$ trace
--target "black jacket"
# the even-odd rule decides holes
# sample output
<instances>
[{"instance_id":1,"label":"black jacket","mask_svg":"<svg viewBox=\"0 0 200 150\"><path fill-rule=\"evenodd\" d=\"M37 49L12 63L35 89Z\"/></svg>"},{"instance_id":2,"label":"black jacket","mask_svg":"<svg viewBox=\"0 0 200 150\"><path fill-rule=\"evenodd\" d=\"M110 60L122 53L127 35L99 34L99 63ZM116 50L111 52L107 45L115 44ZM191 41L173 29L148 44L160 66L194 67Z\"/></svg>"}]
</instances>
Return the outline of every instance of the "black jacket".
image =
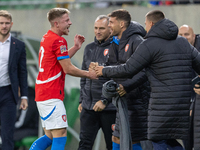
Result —
<instances>
[{"instance_id":1,"label":"black jacket","mask_svg":"<svg viewBox=\"0 0 200 150\"><path fill-rule=\"evenodd\" d=\"M200 34L196 34L195 39L194 47L199 51L200 51Z\"/></svg>"},{"instance_id":2,"label":"black jacket","mask_svg":"<svg viewBox=\"0 0 200 150\"><path fill-rule=\"evenodd\" d=\"M82 103L82 107L88 110L93 110L93 107L97 101L103 99L102 94L102 88L103 84L109 80L109 78L105 78L101 77L97 80L91 80L87 78L81 78L81 83L80 102L78 103ZM82 69L87 71L91 62L98 62L99 65L106 65L106 63L108 60L108 54L110 47L110 43L112 40L112 38L111 38L106 41L102 41L102 43L99 43L95 38L95 41L89 44L85 47L82 65ZM112 103L109 103L105 109L103 110L116 110L116 109Z\"/></svg>"},{"instance_id":3,"label":"black jacket","mask_svg":"<svg viewBox=\"0 0 200 150\"><path fill-rule=\"evenodd\" d=\"M149 93L150 89L148 83L147 78L144 71L142 71L139 73L131 79L125 78L114 78L114 79L117 83L122 84L127 93L125 96L127 101L129 113L129 119L131 122L131 126L132 140L134 141L138 141L147 139L147 111L149 99ZM120 40L119 44L112 42L111 48L109 52L109 57L108 64L111 65L120 64L124 64L131 56L135 51L138 45L144 40L143 37L145 36L146 32L142 26L139 23L135 22L131 22L131 23L128 28L124 31Z\"/></svg>"},{"instance_id":4,"label":"black jacket","mask_svg":"<svg viewBox=\"0 0 200 150\"><path fill-rule=\"evenodd\" d=\"M125 65L121 65L117 67L112 67L112 69L106 68L103 69L103 75L106 77L119 77L130 76L130 77L134 75L144 68L146 68L148 79L150 83L151 89L151 93L148 111L148 139L154 140L171 139L187 139L189 130L189 111L191 94L191 90L192 68L200 75L200 55L196 49L188 43L186 39L179 36L177 38L178 31L178 27L171 21L167 19L163 19L155 24L146 35L146 40L138 47L136 51L126 63Z\"/></svg>"},{"instance_id":5,"label":"black jacket","mask_svg":"<svg viewBox=\"0 0 200 150\"><path fill-rule=\"evenodd\" d=\"M194 135L194 149L196 150L200 150L200 123L199 125L200 121L200 96L196 94L196 97L194 111L194 133L193 131ZM200 51L200 36L198 33L195 38L195 42L194 45L197 50Z\"/></svg>"}]
</instances>

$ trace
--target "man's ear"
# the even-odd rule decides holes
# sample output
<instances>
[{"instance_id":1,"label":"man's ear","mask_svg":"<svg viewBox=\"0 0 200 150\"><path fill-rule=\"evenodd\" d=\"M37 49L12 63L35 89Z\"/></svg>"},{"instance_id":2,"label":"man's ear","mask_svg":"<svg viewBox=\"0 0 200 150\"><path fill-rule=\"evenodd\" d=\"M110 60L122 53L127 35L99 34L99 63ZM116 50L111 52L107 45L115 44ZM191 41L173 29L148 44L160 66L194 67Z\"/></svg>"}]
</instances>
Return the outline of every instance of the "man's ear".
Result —
<instances>
[{"instance_id":1,"label":"man's ear","mask_svg":"<svg viewBox=\"0 0 200 150\"><path fill-rule=\"evenodd\" d=\"M52 23L54 27L58 27L59 25L59 24L57 20L54 20Z\"/></svg>"},{"instance_id":2,"label":"man's ear","mask_svg":"<svg viewBox=\"0 0 200 150\"><path fill-rule=\"evenodd\" d=\"M154 24L151 20L150 23L151 28Z\"/></svg>"},{"instance_id":3,"label":"man's ear","mask_svg":"<svg viewBox=\"0 0 200 150\"><path fill-rule=\"evenodd\" d=\"M193 34L193 41L195 41L196 36L197 35Z\"/></svg>"},{"instance_id":4,"label":"man's ear","mask_svg":"<svg viewBox=\"0 0 200 150\"><path fill-rule=\"evenodd\" d=\"M58 27L58 22L56 20L54 23L55 28L56 27Z\"/></svg>"},{"instance_id":5,"label":"man's ear","mask_svg":"<svg viewBox=\"0 0 200 150\"><path fill-rule=\"evenodd\" d=\"M11 22L11 28L13 26L13 22Z\"/></svg>"},{"instance_id":6,"label":"man's ear","mask_svg":"<svg viewBox=\"0 0 200 150\"><path fill-rule=\"evenodd\" d=\"M125 24L124 21L120 21L120 28L123 28Z\"/></svg>"}]
</instances>

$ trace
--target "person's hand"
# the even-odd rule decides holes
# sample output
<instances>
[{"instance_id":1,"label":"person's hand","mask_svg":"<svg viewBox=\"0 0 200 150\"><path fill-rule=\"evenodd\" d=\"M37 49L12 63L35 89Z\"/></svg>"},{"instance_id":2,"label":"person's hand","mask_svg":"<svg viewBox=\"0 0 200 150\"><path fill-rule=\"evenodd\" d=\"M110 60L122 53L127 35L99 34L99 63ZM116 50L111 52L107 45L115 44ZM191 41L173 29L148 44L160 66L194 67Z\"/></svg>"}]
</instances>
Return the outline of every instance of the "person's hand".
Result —
<instances>
[{"instance_id":1,"label":"person's hand","mask_svg":"<svg viewBox=\"0 0 200 150\"><path fill-rule=\"evenodd\" d=\"M102 71L104 67L102 66L96 65L95 69L97 77L98 76L102 76L103 75Z\"/></svg>"},{"instance_id":2,"label":"person's hand","mask_svg":"<svg viewBox=\"0 0 200 150\"><path fill-rule=\"evenodd\" d=\"M195 92L199 95L200 95L200 87L199 89L200 85L199 84L195 84L195 87L197 87L197 88L193 88Z\"/></svg>"},{"instance_id":3,"label":"person's hand","mask_svg":"<svg viewBox=\"0 0 200 150\"><path fill-rule=\"evenodd\" d=\"M96 102L93 108L94 111L101 111L105 109L106 105L104 104L102 104L104 103L100 100Z\"/></svg>"},{"instance_id":4,"label":"person's hand","mask_svg":"<svg viewBox=\"0 0 200 150\"><path fill-rule=\"evenodd\" d=\"M21 99L21 103L19 109L26 110L28 106L28 104L27 99Z\"/></svg>"},{"instance_id":5,"label":"person's hand","mask_svg":"<svg viewBox=\"0 0 200 150\"><path fill-rule=\"evenodd\" d=\"M78 109L79 113L81 113L82 109L82 104L79 104Z\"/></svg>"},{"instance_id":6,"label":"person's hand","mask_svg":"<svg viewBox=\"0 0 200 150\"><path fill-rule=\"evenodd\" d=\"M120 86L116 89L118 93L121 97L126 94L126 92L124 88L121 84L118 85Z\"/></svg>"},{"instance_id":7,"label":"person's hand","mask_svg":"<svg viewBox=\"0 0 200 150\"><path fill-rule=\"evenodd\" d=\"M94 70L90 68L89 69L89 77L87 78L92 79L98 79L96 74L95 70Z\"/></svg>"},{"instance_id":8,"label":"person's hand","mask_svg":"<svg viewBox=\"0 0 200 150\"><path fill-rule=\"evenodd\" d=\"M95 67L98 66L98 62L91 62L89 66L89 68L95 70Z\"/></svg>"},{"instance_id":9,"label":"person's hand","mask_svg":"<svg viewBox=\"0 0 200 150\"><path fill-rule=\"evenodd\" d=\"M82 45L82 44L85 40L85 37L81 35L77 35L77 33L74 38L74 46L78 49L80 49Z\"/></svg>"}]
</instances>

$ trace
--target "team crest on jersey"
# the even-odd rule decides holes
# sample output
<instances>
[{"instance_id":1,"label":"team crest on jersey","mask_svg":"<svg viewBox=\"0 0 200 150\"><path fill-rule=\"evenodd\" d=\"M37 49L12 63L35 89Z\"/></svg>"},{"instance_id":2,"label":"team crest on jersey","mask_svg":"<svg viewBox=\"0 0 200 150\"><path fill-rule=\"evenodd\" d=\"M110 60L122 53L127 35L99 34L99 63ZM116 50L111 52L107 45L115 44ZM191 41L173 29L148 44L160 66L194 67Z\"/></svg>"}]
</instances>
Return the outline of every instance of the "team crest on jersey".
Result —
<instances>
[{"instance_id":1,"label":"team crest on jersey","mask_svg":"<svg viewBox=\"0 0 200 150\"><path fill-rule=\"evenodd\" d=\"M109 50L110 49L105 49L104 52L104 56L106 56L108 54Z\"/></svg>"},{"instance_id":2,"label":"team crest on jersey","mask_svg":"<svg viewBox=\"0 0 200 150\"><path fill-rule=\"evenodd\" d=\"M125 52L127 52L129 48L129 44L128 43L125 47Z\"/></svg>"},{"instance_id":3,"label":"team crest on jersey","mask_svg":"<svg viewBox=\"0 0 200 150\"><path fill-rule=\"evenodd\" d=\"M115 128L115 124L112 124L111 127L111 128L114 132Z\"/></svg>"},{"instance_id":4,"label":"team crest on jersey","mask_svg":"<svg viewBox=\"0 0 200 150\"><path fill-rule=\"evenodd\" d=\"M61 54L67 51L66 45L61 45L60 48Z\"/></svg>"},{"instance_id":5,"label":"team crest on jersey","mask_svg":"<svg viewBox=\"0 0 200 150\"><path fill-rule=\"evenodd\" d=\"M66 115L62 115L62 118L65 123L67 119Z\"/></svg>"}]
</instances>

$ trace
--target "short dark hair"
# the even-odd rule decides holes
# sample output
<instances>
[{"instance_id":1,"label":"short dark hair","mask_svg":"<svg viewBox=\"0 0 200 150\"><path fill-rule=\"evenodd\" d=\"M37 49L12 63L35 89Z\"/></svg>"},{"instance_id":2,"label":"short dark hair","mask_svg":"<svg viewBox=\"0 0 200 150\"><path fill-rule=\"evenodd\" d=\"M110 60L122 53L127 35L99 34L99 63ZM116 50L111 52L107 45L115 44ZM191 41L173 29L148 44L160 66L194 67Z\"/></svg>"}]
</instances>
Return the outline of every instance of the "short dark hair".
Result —
<instances>
[{"instance_id":1,"label":"short dark hair","mask_svg":"<svg viewBox=\"0 0 200 150\"><path fill-rule=\"evenodd\" d=\"M165 18L165 16L163 12L159 10L154 10L149 12L146 14L146 16L147 20L152 21L154 24L161 20Z\"/></svg>"},{"instance_id":2,"label":"short dark hair","mask_svg":"<svg viewBox=\"0 0 200 150\"><path fill-rule=\"evenodd\" d=\"M12 22L12 16L8 11L4 10L0 10L0 16L4 17L11 20Z\"/></svg>"},{"instance_id":3,"label":"short dark hair","mask_svg":"<svg viewBox=\"0 0 200 150\"><path fill-rule=\"evenodd\" d=\"M70 12L68 9L64 8L53 8L47 13L47 17L49 21L50 22L57 18L62 17L62 15L67 14L71 13Z\"/></svg>"},{"instance_id":4,"label":"short dark hair","mask_svg":"<svg viewBox=\"0 0 200 150\"><path fill-rule=\"evenodd\" d=\"M122 9L117 9L119 10L116 10L112 12L109 14L107 15L110 17L116 17L117 20L121 20L125 21L125 23L126 29L128 27L131 21L131 17L130 13L126 10Z\"/></svg>"}]
</instances>

